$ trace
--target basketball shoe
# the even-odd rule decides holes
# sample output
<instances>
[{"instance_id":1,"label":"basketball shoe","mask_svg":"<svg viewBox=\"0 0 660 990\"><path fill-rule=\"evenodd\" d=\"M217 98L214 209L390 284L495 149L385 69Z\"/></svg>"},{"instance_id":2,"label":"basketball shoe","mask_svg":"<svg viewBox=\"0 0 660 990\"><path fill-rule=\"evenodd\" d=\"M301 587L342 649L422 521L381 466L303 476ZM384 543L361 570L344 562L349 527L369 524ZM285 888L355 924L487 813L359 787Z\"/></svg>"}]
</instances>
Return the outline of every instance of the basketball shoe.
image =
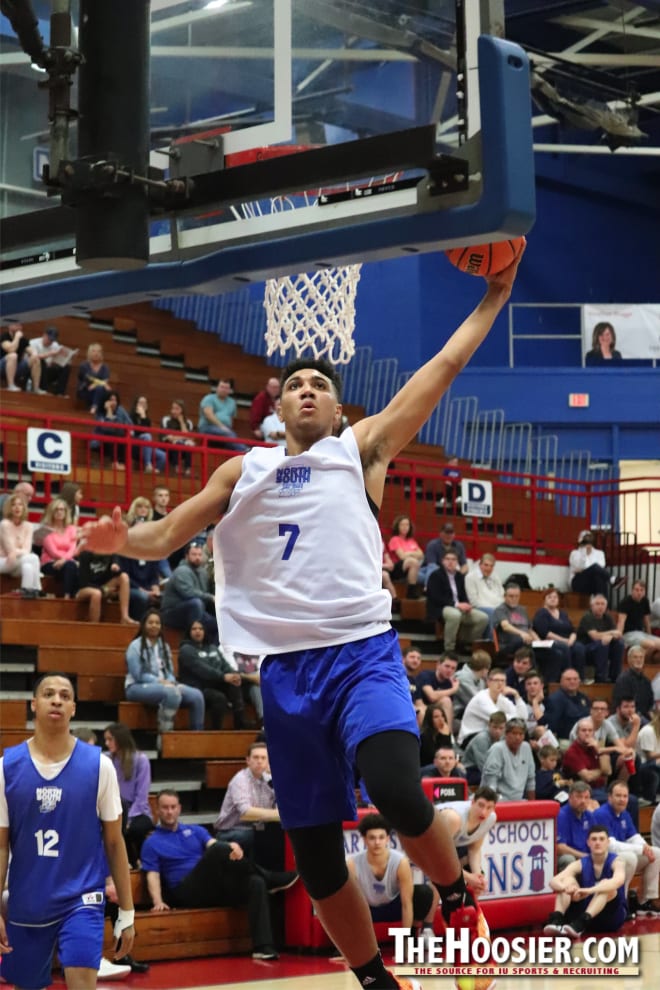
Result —
<instances>
[{"instance_id":1,"label":"basketball shoe","mask_svg":"<svg viewBox=\"0 0 660 990\"><path fill-rule=\"evenodd\" d=\"M469 928L471 935L471 942L478 937L486 939L490 942L490 932L488 924L484 915L472 892L468 892L468 896L464 904L450 915L449 926L458 929ZM496 984L496 980L488 976L473 977L469 976L459 977L455 979L457 990L493 990Z\"/></svg>"},{"instance_id":2,"label":"basketball shoe","mask_svg":"<svg viewBox=\"0 0 660 990\"><path fill-rule=\"evenodd\" d=\"M400 989L401 990L422 990L422 986L416 979L412 979L399 977L394 977Z\"/></svg>"}]
</instances>

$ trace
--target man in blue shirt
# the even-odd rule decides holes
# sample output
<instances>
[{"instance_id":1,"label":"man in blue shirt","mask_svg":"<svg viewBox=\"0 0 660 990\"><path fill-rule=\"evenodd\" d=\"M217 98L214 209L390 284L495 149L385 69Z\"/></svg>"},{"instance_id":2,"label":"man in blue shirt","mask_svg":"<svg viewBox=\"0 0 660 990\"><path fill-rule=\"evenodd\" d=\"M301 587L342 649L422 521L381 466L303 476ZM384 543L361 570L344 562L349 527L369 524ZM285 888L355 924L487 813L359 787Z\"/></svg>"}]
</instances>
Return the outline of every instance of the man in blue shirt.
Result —
<instances>
[{"instance_id":1,"label":"man in blue shirt","mask_svg":"<svg viewBox=\"0 0 660 990\"><path fill-rule=\"evenodd\" d=\"M588 831L593 822L592 811L589 806L592 804L591 789L587 782L579 780L570 785L568 802L560 808L557 818L557 836L556 847L558 868L561 872L572 862L588 854L587 839Z\"/></svg>"},{"instance_id":2,"label":"man in blue shirt","mask_svg":"<svg viewBox=\"0 0 660 990\"><path fill-rule=\"evenodd\" d=\"M237 410L236 401L231 397L232 383L227 379L219 379L215 391L208 393L200 402L199 411L198 432L225 438L236 437L233 427L233 423ZM245 451L245 446L240 444L226 444L231 449Z\"/></svg>"},{"instance_id":3,"label":"man in blue shirt","mask_svg":"<svg viewBox=\"0 0 660 990\"><path fill-rule=\"evenodd\" d=\"M276 872L265 870L244 857L243 849L236 842L217 842L202 826L180 824L181 805L176 790L164 789L158 794L157 805L159 824L143 844L141 852L142 869L146 872L147 886L155 912L168 910L172 907L203 908L218 906L247 906L251 933L254 946L253 959L276 960L278 955L274 948L267 895L292 886L298 878L294 871Z\"/></svg>"}]
</instances>

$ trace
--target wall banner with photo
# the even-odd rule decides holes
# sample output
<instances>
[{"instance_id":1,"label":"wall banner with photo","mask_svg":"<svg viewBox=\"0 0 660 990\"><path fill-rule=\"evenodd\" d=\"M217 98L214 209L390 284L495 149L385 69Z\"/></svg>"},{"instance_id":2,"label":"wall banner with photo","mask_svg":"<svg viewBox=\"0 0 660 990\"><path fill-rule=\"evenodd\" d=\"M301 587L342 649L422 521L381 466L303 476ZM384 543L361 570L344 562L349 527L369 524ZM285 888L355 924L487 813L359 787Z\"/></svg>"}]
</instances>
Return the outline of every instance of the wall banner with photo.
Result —
<instances>
[{"instance_id":1,"label":"wall banner with photo","mask_svg":"<svg viewBox=\"0 0 660 990\"><path fill-rule=\"evenodd\" d=\"M608 324L613 333L612 348L623 360L630 359L660 360L660 304L610 304L606 305L582 305L582 325L583 349L587 366L589 354L597 350L599 327L602 336L602 324Z\"/></svg>"}]
</instances>

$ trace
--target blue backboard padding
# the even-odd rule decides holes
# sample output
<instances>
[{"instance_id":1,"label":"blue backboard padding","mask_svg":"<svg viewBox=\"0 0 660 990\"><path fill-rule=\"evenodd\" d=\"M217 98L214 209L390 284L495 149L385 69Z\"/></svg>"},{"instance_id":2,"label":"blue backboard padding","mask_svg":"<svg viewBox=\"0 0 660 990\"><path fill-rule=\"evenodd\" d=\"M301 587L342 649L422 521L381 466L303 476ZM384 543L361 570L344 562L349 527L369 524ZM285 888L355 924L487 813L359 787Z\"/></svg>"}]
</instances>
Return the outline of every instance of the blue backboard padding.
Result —
<instances>
[{"instance_id":1,"label":"blue backboard padding","mask_svg":"<svg viewBox=\"0 0 660 990\"><path fill-rule=\"evenodd\" d=\"M3 294L3 315L30 320L46 312L54 316L76 307L94 309L142 300L151 296L233 291L248 278L256 282L272 276L308 270L317 262L335 264L397 257L409 252L422 252L482 241L494 241L528 232L535 219L534 167L528 59L522 49L513 43L486 35L478 40L483 168L483 192L477 203L403 216L386 216L353 224L278 235L273 240L223 246L207 255L187 261L152 264L139 270L83 275L7 290Z\"/></svg>"}]
</instances>

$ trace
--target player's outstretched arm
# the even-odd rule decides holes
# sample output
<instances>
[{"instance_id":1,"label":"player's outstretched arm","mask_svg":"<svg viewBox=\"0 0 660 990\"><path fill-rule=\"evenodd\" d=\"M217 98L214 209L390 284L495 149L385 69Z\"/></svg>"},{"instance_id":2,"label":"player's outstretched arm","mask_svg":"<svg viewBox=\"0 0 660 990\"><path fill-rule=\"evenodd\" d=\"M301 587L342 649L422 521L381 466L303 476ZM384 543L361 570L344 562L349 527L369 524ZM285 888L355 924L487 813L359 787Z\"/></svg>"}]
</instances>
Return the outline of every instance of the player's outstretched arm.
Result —
<instances>
[{"instance_id":1,"label":"player's outstretched arm","mask_svg":"<svg viewBox=\"0 0 660 990\"><path fill-rule=\"evenodd\" d=\"M380 413L359 422L353 428L365 463L369 463L374 453L378 460L387 462L409 443L427 420L444 393L486 337L498 315L509 298L525 245L521 252L508 268L498 274L486 277L487 289L481 302L452 335L439 352L416 372Z\"/></svg>"},{"instance_id":2,"label":"player's outstretched arm","mask_svg":"<svg viewBox=\"0 0 660 990\"><path fill-rule=\"evenodd\" d=\"M215 471L202 491L187 500L162 519L130 528L123 522L121 509L116 506L111 516L104 516L97 521L84 524L79 548L102 554L116 553L139 559L161 560L187 543L203 529L214 522L226 511L232 491L241 474L242 457L234 457L224 463Z\"/></svg>"}]
</instances>

